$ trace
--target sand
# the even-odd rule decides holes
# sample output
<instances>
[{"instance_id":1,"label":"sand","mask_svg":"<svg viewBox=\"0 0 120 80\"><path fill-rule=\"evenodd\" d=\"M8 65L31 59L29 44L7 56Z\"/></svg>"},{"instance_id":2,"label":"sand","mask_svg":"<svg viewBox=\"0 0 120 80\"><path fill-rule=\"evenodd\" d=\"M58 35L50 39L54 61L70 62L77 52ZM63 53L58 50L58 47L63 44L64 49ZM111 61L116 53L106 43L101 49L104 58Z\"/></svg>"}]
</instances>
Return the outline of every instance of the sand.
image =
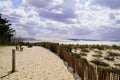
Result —
<instances>
[{"instance_id":1,"label":"sand","mask_svg":"<svg viewBox=\"0 0 120 80\"><path fill-rule=\"evenodd\" d=\"M92 50L89 50L89 52L82 52L80 48L76 48L78 49L72 49L72 52L76 54L84 53L88 55L86 56L82 56L82 57L87 59L87 61L91 62L93 60L97 59L108 64L111 68L112 67L120 69L120 66L117 66L114 64L118 64L119 65L120 63L120 56L116 56L115 55L114 60L108 60L104 58L109 56L110 57L108 52L110 52L120 54L120 50L114 50L116 49L108 50L110 49L106 50L100 50L96 49ZM98 55L99 54L103 57L95 57L92 55Z\"/></svg>"},{"instance_id":2,"label":"sand","mask_svg":"<svg viewBox=\"0 0 120 80\"><path fill-rule=\"evenodd\" d=\"M24 51L23 52L17 51L16 52L16 72L12 73L10 73L11 69L11 55L12 49L16 48L14 47L0 47L0 80L74 80L74 79L73 75L69 72L66 66L65 66L63 61L57 56L53 53L46 49L41 47L36 47L30 48L24 47Z\"/></svg>"}]
</instances>

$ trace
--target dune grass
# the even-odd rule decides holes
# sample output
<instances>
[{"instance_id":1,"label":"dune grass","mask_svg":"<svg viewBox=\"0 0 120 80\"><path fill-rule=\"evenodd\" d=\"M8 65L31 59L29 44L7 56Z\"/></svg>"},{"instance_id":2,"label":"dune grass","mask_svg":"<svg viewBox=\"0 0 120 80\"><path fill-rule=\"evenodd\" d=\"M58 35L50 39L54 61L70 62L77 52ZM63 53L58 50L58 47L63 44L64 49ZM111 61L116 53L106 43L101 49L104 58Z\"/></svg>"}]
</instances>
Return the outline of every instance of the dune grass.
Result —
<instances>
[{"instance_id":1,"label":"dune grass","mask_svg":"<svg viewBox=\"0 0 120 80\"><path fill-rule=\"evenodd\" d=\"M7 47L12 45L0 45L0 49L2 47Z\"/></svg>"},{"instance_id":2,"label":"dune grass","mask_svg":"<svg viewBox=\"0 0 120 80\"><path fill-rule=\"evenodd\" d=\"M79 48L80 49L84 52L85 50L85 52L89 52L89 50L97 49L100 50L112 50L112 49L116 50L120 50L120 46L114 45L109 46L107 45L99 45L95 44L97 45L92 44L94 45L84 44L76 44L78 45L70 44L69 45L63 44L64 48L69 52L71 52L71 49L75 49ZM99 54L99 51L98 52Z\"/></svg>"},{"instance_id":3,"label":"dune grass","mask_svg":"<svg viewBox=\"0 0 120 80\"><path fill-rule=\"evenodd\" d=\"M103 57L101 54L95 54L91 56L99 58Z\"/></svg>"},{"instance_id":4,"label":"dune grass","mask_svg":"<svg viewBox=\"0 0 120 80\"><path fill-rule=\"evenodd\" d=\"M120 54L118 53L112 52L108 52L109 54L109 56L120 56Z\"/></svg>"},{"instance_id":5,"label":"dune grass","mask_svg":"<svg viewBox=\"0 0 120 80\"><path fill-rule=\"evenodd\" d=\"M92 60L91 62L99 66L108 66L110 65L106 63L99 60L100 59L94 59L96 60Z\"/></svg>"},{"instance_id":6,"label":"dune grass","mask_svg":"<svg viewBox=\"0 0 120 80\"><path fill-rule=\"evenodd\" d=\"M85 53L80 53L81 56L87 56L87 54Z\"/></svg>"}]
</instances>

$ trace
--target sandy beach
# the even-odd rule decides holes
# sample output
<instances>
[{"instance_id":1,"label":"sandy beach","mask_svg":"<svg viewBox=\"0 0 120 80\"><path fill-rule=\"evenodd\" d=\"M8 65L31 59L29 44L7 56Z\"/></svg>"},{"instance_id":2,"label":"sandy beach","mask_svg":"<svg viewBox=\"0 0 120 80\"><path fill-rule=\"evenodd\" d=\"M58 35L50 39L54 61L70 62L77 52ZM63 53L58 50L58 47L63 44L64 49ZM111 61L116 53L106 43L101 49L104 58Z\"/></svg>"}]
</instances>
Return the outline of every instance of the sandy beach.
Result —
<instances>
[{"instance_id":1,"label":"sandy beach","mask_svg":"<svg viewBox=\"0 0 120 80\"><path fill-rule=\"evenodd\" d=\"M11 58L12 49L16 48L14 46L12 47L0 47L0 80L74 80L74 79L73 75L69 72L66 66L65 66L63 61L57 56L53 53L46 49L41 47L36 47L30 48L24 47L24 51L23 52L17 51L16 52L16 72L12 73L10 73L11 69L12 69L11 65L12 59L11 60L12 56Z\"/></svg>"}]
</instances>

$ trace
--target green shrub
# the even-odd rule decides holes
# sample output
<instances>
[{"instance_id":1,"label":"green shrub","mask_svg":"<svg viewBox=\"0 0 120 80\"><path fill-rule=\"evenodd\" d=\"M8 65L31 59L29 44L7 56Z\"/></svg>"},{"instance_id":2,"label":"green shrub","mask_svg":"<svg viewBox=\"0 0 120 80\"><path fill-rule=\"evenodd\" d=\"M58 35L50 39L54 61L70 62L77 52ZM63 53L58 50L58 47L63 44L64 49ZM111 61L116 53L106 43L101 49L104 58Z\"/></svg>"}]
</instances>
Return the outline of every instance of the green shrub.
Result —
<instances>
[{"instance_id":1,"label":"green shrub","mask_svg":"<svg viewBox=\"0 0 120 80\"><path fill-rule=\"evenodd\" d=\"M82 58L82 61L86 64L88 64L88 62L86 58Z\"/></svg>"},{"instance_id":2,"label":"green shrub","mask_svg":"<svg viewBox=\"0 0 120 80\"><path fill-rule=\"evenodd\" d=\"M81 59L81 56L78 54L74 53L72 54L75 58L80 59Z\"/></svg>"},{"instance_id":3,"label":"green shrub","mask_svg":"<svg viewBox=\"0 0 120 80\"><path fill-rule=\"evenodd\" d=\"M87 54L85 53L80 53L81 56L87 56Z\"/></svg>"},{"instance_id":4,"label":"green shrub","mask_svg":"<svg viewBox=\"0 0 120 80\"><path fill-rule=\"evenodd\" d=\"M120 49L120 47L115 45L113 45L112 44L111 49Z\"/></svg>"},{"instance_id":5,"label":"green shrub","mask_svg":"<svg viewBox=\"0 0 120 80\"><path fill-rule=\"evenodd\" d=\"M113 65L120 66L120 64L116 64L116 63Z\"/></svg>"},{"instance_id":6,"label":"green shrub","mask_svg":"<svg viewBox=\"0 0 120 80\"><path fill-rule=\"evenodd\" d=\"M83 49L80 51L85 52L89 52L89 50L87 49Z\"/></svg>"},{"instance_id":7,"label":"green shrub","mask_svg":"<svg viewBox=\"0 0 120 80\"><path fill-rule=\"evenodd\" d=\"M27 46L31 43L28 42L25 42L24 45Z\"/></svg>"},{"instance_id":8,"label":"green shrub","mask_svg":"<svg viewBox=\"0 0 120 80\"><path fill-rule=\"evenodd\" d=\"M26 46L28 46L28 48L34 47L32 46L34 45L30 43Z\"/></svg>"},{"instance_id":9,"label":"green shrub","mask_svg":"<svg viewBox=\"0 0 120 80\"><path fill-rule=\"evenodd\" d=\"M110 65L97 59L93 60L91 62L99 66L108 66Z\"/></svg>"},{"instance_id":10,"label":"green shrub","mask_svg":"<svg viewBox=\"0 0 120 80\"><path fill-rule=\"evenodd\" d=\"M113 57L107 56L109 57L104 57L104 59L111 61L115 60L114 59Z\"/></svg>"},{"instance_id":11,"label":"green shrub","mask_svg":"<svg viewBox=\"0 0 120 80\"><path fill-rule=\"evenodd\" d=\"M93 51L96 53L102 54L102 52L100 51Z\"/></svg>"},{"instance_id":12,"label":"green shrub","mask_svg":"<svg viewBox=\"0 0 120 80\"><path fill-rule=\"evenodd\" d=\"M109 50L108 54L109 52L109 56L120 56L120 54L119 53L111 52Z\"/></svg>"},{"instance_id":13,"label":"green shrub","mask_svg":"<svg viewBox=\"0 0 120 80\"><path fill-rule=\"evenodd\" d=\"M67 52L71 52L72 50L72 45L65 45L63 46L64 48Z\"/></svg>"},{"instance_id":14,"label":"green shrub","mask_svg":"<svg viewBox=\"0 0 120 80\"><path fill-rule=\"evenodd\" d=\"M86 44L82 45L79 45L79 48L82 49L88 48L88 45Z\"/></svg>"},{"instance_id":15,"label":"green shrub","mask_svg":"<svg viewBox=\"0 0 120 80\"><path fill-rule=\"evenodd\" d=\"M99 58L103 57L103 56L99 54L96 54L91 56Z\"/></svg>"},{"instance_id":16,"label":"green shrub","mask_svg":"<svg viewBox=\"0 0 120 80\"><path fill-rule=\"evenodd\" d=\"M116 73L120 74L120 69L114 68L113 67L110 71L114 73Z\"/></svg>"}]
</instances>

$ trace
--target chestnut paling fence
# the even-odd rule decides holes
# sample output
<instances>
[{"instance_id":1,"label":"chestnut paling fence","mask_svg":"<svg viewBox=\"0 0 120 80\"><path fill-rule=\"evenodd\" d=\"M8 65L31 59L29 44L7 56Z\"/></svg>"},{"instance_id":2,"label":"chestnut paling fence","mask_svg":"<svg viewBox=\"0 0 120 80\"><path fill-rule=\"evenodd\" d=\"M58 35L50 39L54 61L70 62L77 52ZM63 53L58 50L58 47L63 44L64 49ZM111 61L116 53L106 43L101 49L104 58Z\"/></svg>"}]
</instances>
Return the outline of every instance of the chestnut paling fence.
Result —
<instances>
[{"instance_id":1,"label":"chestnut paling fence","mask_svg":"<svg viewBox=\"0 0 120 80\"><path fill-rule=\"evenodd\" d=\"M93 64L92 65L89 61L88 63L87 60L83 58L79 57L75 55L73 55L65 50L62 45L61 45L54 43L50 43L44 42L42 43L34 43L34 45L39 46L45 47L46 48L57 54L57 55L68 63L68 65L72 67L73 68L73 72L77 72L79 76L80 76L82 80L120 80L120 72L115 70L115 69L108 68L97 66Z\"/></svg>"}]
</instances>

